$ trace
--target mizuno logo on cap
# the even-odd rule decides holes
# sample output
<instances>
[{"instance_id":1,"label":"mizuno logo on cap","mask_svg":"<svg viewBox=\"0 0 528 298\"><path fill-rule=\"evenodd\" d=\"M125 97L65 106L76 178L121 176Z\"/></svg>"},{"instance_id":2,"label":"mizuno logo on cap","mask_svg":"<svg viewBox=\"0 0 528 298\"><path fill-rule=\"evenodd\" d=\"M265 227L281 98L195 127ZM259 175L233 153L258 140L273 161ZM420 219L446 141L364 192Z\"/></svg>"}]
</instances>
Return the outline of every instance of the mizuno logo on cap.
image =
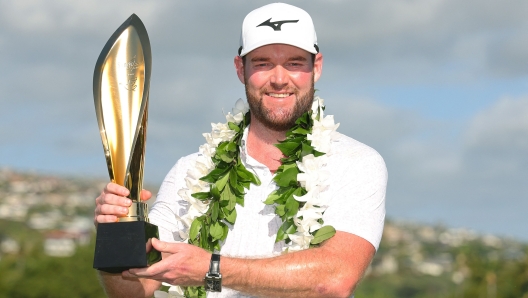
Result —
<instances>
[{"instance_id":1,"label":"mizuno logo on cap","mask_svg":"<svg viewBox=\"0 0 528 298\"><path fill-rule=\"evenodd\" d=\"M281 31L281 26L285 23L296 23L300 20L289 20L270 22L271 18L258 25L255 27L264 26L268 26L274 29L274 31Z\"/></svg>"}]
</instances>

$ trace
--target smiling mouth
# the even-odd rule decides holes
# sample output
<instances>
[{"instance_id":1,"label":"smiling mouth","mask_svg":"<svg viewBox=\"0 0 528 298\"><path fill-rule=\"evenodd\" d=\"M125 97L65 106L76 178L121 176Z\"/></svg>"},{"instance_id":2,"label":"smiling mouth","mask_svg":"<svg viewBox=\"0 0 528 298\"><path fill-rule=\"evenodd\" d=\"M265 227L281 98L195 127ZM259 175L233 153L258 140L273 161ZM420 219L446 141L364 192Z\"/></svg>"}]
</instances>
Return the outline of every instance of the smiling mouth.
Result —
<instances>
[{"instance_id":1,"label":"smiling mouth","mask_svg":"<svg viewBox=\"0 0 528 298\"><path fill-rule=\"evenodd\" d=\"M280 98L285 98L291 95L293 95L293 93L267 93L265 94L271 97Z\"/></svg>"}]
</instances>

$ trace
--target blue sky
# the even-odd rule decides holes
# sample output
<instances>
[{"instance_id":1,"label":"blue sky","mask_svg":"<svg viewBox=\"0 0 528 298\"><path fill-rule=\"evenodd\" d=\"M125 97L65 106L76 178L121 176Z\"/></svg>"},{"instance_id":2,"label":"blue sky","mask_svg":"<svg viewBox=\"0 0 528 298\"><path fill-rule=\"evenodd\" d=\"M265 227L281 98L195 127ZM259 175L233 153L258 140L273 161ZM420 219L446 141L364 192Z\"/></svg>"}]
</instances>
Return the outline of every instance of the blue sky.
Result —
<instances>
[{"instance_id":1,"label":"blue sky","mask_svg":"<svg viewBox=\"0 0 528 298\"><path fill-rule=\"evenodd\" d=\"M440 0L422 1L402 0L290 1L310 12L314 21L324 62L323 75L316 87L327 104L327 110L341 124L340 131L375 148L385 159L389 172L387 214L393 218L439 223L454 227L467 227L482 232L513 236L527 240L528 210L528 73L528 2L521 0ZM268 2L228 1L205 3L194 1L126 1L0 0L0 42L2 71L0 75L0 166L69 176L108 177L96 121L91 87L93 70L97 57L108 38L130 14L137 13L149 32L153 54L153 63L145 177L152 184L157 186L177 159L196 150L204 142L201 133L210 131L210 122L224 121L223 116L244 93L233 69L233 58L237 50L241 23L246 13Z\"/></svg>"}]
</instances>

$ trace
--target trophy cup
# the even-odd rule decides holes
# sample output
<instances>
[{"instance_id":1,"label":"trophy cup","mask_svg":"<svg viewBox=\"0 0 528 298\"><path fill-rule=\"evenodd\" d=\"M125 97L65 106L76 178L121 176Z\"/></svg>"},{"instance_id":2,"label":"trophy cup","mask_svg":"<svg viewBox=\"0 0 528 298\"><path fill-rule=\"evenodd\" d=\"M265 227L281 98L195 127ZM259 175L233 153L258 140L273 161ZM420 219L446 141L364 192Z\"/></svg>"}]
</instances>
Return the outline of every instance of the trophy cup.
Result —
<instances>
[{"instance_id":1,"label":"trophy cup","mask_svg":"<svg viewBox=\"0 0 528 298\"><path fill-rule=\"evenodd\" d=\"M110 273L119 273L127 269L145 267L160 260L162 255L151 247L149 239L154 237L159 238L157 226L149 223L148 216L148 207L146 203L141 202L140 195L142 188L148 108L149 90L151 71L151 52L149 39L144 25L136 15L132 14L115 32L106 43L96 63L93 80L93 89L96 113L109 174L111 181L124 186L130 190L131 205L126 216L122 217L115 223L99 223L97 229L96 243L93 268Z\"/></svg>"}]
</instances>

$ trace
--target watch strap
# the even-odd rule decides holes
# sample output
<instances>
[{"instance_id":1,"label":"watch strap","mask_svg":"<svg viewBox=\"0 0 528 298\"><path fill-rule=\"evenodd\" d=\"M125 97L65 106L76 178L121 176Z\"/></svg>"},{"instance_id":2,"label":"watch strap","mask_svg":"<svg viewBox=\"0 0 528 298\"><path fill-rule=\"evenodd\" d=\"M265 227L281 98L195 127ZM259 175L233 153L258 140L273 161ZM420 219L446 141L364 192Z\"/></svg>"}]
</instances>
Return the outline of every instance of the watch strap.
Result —
<instances>
[{"instance_id":1,"label":"watch strap","mask_svg":"<svg viewBox=\"0 0 528 298\"><path fill-rule=\"evenodd\" d=\"M208 274L211 275L219 275L220 273L220 256L219 254L215 254L213 253L211 257L210 266Z\"/></svg>"},{"instance_id":2,"label":"watch strap","mask_svg":"<svg viewBox=\"0 0 528 298\"><path fill-rule=\"evenodd\" d=\"M220 272L220 254L212 254L210 264L209 272L207 272L204 281L205 290L212 292L221 292L222 288L222 276Z\"/></svg>"}]
</instances>

